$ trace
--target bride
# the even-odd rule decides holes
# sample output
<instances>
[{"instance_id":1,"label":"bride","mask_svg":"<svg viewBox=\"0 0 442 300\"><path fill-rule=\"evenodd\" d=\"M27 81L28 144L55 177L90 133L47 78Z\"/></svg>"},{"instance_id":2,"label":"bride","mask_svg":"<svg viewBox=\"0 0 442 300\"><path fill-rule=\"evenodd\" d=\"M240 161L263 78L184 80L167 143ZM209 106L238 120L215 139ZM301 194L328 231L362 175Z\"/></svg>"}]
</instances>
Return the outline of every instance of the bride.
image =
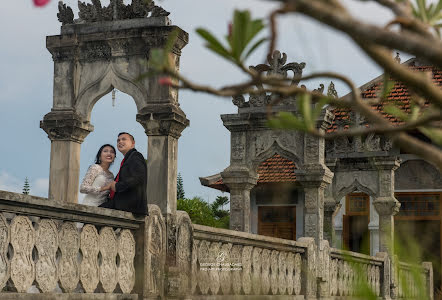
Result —
<instances>
[{"instance_id":1,"label":"bride","mask_svg":"<svg viewBox=\"0 0 442 300\"><path fill-rule=\"evenodd\" d=\"M109 193L110 183L114 180L114 176L109 170L110 165L114 162L116 154L115 148L109 144L105 144L99 149L95 159L95 164L90 166L82 182L80 188L81 193L87 194L83 201L83 205L98 206L105 202Z\"/></svg>"}]
</instances>

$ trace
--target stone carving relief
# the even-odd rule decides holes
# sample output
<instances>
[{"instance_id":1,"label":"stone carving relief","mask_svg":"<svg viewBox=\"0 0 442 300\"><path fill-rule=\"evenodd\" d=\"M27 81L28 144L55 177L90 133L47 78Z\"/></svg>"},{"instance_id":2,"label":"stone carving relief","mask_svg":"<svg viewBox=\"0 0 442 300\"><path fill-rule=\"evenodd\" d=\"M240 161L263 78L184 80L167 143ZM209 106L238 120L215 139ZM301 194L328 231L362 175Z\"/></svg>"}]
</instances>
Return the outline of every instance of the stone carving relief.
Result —
<instances>
[{"instance_id":1,"label":"stone carving relief","mask_svg":"<svg viewBox=\"0 0 442 300\"><path fill-rule=\"evenodd\" d=\"M191 294L195 294L198 282L198 269L199 271L198 264L198 252L200 240L193 240L192 255L192 259L191 284ZM225 289L225 285L223 285L223 281L221 281L221 287ZM229 279L230 281L230 276Z\"/></svg>"},{"instance_id":2,"label":"stone carving relief","mask_svg":"<svg viewBox=\"0 0 442 300\"><path fill-rule=\"evenodd\" d=\"M181 286L180 290L182 294L187 294L188 290L191 267L191 250L192 244L191 223L190 219L187 214L178 219L177 240L176 252L177 254L177 266L179 270L180 282Z\"/></svg>"},{"instance_id":3,"label":"stone carving relief","mask_svg":"<svg viewBox=\"0 0 442 300\"><path fill-rule=\"evenodd\" d=\"M10 275L15 287L19 293L26 292L31 286L35 277L35 266L32 257L32 251L35 241L35 232L31 221L25 216L17 216L13 218L10 226L11 240L11 244L14 250L13 256L11 260L10 270L11 270Z\"/></svg>"},{"instance_id":4,"label":"stone carving relief","mask_svg":"<svg viewBox=\"0 0 442 300\"><path fill-rule=\"evenodd\" d=\"M114 231L111 227L104 227L100 230L99 239L99 247L101 255L101 265L99 275L103 290L107 293L112 293L115 289L116 285L118 281L117 274L117 267L115 263L118 251L118 247L117 238Z\"/></svg>"},{"instance_id":5,"label":"stone carving relief","mask_svg":"<svg viewBox=\"0 0 442 300\"><path fill-rule=\"evenodd\" d=\"M38 289L44 293L48 293L54 291L57 286L58 274L56 258L56 254L58 247L58 232L57 227L54 221L49 219L42 219L38 224L38 229L36 233L36 241L35 245L38 252L38 260L36 264L36 280Z\"/></svg>"},{"instance_id":6,"label":"stone carving relief","mask_svg":"<svg viewBox=\"0 0 442 300\"><path fill-rule=\"evenodd\" d=\"M67 293L73 292L76 288L79 280L79 267L77 257L79 251L80 245L80 236L77 229L76 224L71 222L64 222L59 233L59 246L61 253L61 257L59 263L59 279L62 290Z\"/></svg>"},{"instance_id":7,"label":"stone carving relief","mask_svg":"<svg viewBox=\"0 0 442 300\"><path fill-rule=\"evenodd\" d=\"M120 287L123 293L130 294L135 284L135 270L134 265L135 249L135 245L136 247L134 236L130 230L126 229L122 230L118 239L118 251L120 262L117 271L118 279Z\"/></svg>"},{"instance_id":8,"label":"stone carving relief","mask_svg":"<svg viewBox=\"0 0 442 300\"><path fill-rule=\"evenodd\" d=\"M162 283L163 269L165 250L165 231L164 229L165 225L163 220L159 211L152 211L149 206L150 212L148 234L148 264L150 267L148 271L148 283L149 293L153 295L160 295L163 285Z\"/></svg>"},{"instance_id":9,"label":"stone carving relief","mask_svg":"<svg viewBox=\"0 0 442 300\"><path fill-rule=\"evenodd\" d=\"M244 159L245 155L245 144L246 142L244 133L232 133L231 155L232 160L240 160Z\"/></svg>"},{"instance_id":10,"label":"stone carving relief","mask_svg":"<svg viewBox=\"0 0 442 300\"><path fill-rule=\"evenodd\" d=\"M10 241L9 226L6 219L3 214L0 213L0 290L3 289L10 275L10 265L9 260L7 256L9 241Z\"/></svg>"},{"instance_id":11,"label":"stone carving relief","mask_svg":"<svg viewBox=\"0 0 442 300\"><path fill-rule=\"evenodd\" d=\"M92 0L92 4L78 1L79 16L81 20L75 21L79 23L85 23L131 19L138 18L153 17L168 16L170 13L160 7L155 5L154 1L132 0L132 4L125 5L122 0L111 0L109 6L102 6L101 1L99 0ZM63 25L68 24L73 24L74 22L74 16L71 8L60 1L58 6L59 12L57 15L58 19Z\"/></svg>"},{"instance_id":12,"label":"stone carving relief","mask_svg":"<svg viewBox=\"0 0 442 300\"><path fill-rule=\"evenodd\" d=\"M295 258L295 254L290 252L288 253L287 254L286 267L287 271L286 286L287 290L287 294L292 295L294 291L294 276Z\"/></svg>"},{"instance_id":13,"label":"stone carving relief","mask_svg":"<svg viewBox=\"0 0 442 300\"><path fill-rule=\"evenodd\" d=\"M95 226L88 224L82 228L82 231L80 237L80 247L82 254L83 258L80 267L80 279L82 286L87 293L93 293L95 290L99 282L99 269L98 264L99 242L99 236Z\"/></svg>"}]
</instances>

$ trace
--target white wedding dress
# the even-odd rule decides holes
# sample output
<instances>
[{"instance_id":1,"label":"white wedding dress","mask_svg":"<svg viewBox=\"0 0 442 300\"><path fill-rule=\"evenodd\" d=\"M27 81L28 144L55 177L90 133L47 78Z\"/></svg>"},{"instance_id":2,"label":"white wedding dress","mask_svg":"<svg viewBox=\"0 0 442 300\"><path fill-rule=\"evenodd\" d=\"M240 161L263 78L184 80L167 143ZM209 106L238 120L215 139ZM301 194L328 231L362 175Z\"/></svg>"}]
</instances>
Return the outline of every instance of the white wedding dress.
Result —
<instances>
[{"instance_id":1,"label":"white wedding dress","mask_svg":"<svg viewBox=\"0 0 442 300\"><path fill-rule=\"evenodd\" d=\"M114 178L112 172L108 171L104 171L100 165L96 164L90 166L80 186L80 193L88 194L83 198L83 205L98 206L105 202L110 191L100 191L100 188L110 183Z\"/></svg>"}]
</instances>

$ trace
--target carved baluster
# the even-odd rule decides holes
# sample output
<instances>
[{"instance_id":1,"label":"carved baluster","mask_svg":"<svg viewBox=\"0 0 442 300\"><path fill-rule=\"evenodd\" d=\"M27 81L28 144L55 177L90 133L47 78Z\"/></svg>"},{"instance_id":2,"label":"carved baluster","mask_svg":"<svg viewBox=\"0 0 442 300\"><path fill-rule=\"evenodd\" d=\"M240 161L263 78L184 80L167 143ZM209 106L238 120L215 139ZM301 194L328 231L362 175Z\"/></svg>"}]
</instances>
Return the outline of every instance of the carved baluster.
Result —
<instances>
[{"instance_id":1,"label":"carved baluster","mask_svg":"<svg viewBox=\"0 0 442 300\"><path fill-rule=\"evenodd\" d=\"M301 291L301 279L302 264L301 255L298 253L296 253L295 258L295 268L294 266L295 271L294 284L294 291L295 295L300 295Z\"/></svg>"},{"instance_id":2,"label":"carved baluster","mask_svg":"<svg viewBox=\"0 0 442 300\"><path fill-rule=\"evenodd\" d=\"M100 281L102 285L103 289L106 293L112 293L114 290L118 281L117 274L116 257L118 252L118 248L117 239L115 233L113 229L109 227L104 227L100 230L99 239L99 247L102 259L100 270Z\"/></svg>"},{"instance_id":3,"label":"carved baluster","mask_svg":"<svg viewBox=\"0 0 442 300\"><path fill-rule=\"evenodd\" d=\"M293 294L293 289L294 269L294 263L295 265L294 256L295 256L293 252L292 254L291 252L287 254L287 276L286 280L287 292L290 296L291 295Z\"/></svg>"},{"instance_id":4,"label":"carved baluster","mask_svg":"<svg viewBox=\"0 0 442 300\"><path fill-rule=\"evenodd\" d=\"M123 293L129 294L133 289L135 282L135 270L134 266L135 248L136 246L134 236L130 230L124 229L126 230L122 230L118 239L118 251L120 259L119 265L117 269L118 279L120 287Z\"/></svg>"},{"instance_id":5,"label":"carved baluster","mask_svg":"<svg viewBox=\"0 0 442 300\"><path fill-rule=\"evenodd\" d=\"M241 275L243 271L232 271L232 281L233 291L234 295L240 295L241 293L242 281ZM234 245L232 248L231 254L232 266L235 267L240 267L241 265L242 251L242 246L238 245Z\"/></svg>"},{"instance_id":6,"label":"carved baluster","mask_svg":"<svg viewBox=\"0 0 442 300\"><path fill-rule=\"evenodd\" d=\"M52 292L57 287L58 275L56 260L56 254L58 247L58 232L57 227L54 221L49 219L42 219L38 224L38 229L36 233L36 246L38 253L38 260L36 264L36 280L38 289L44 293Z\"/></svg>"},{"instance_id":7,"label":"carved baluster","mask_svg":"<svg viewBox=\"0 0 442 300\"><path fill-rule=\"evenodd\" d=\"M198 283L198 266L199 262L198 261L198 252L200 240L194 240L193 243L192 254L192 258L191 269L192 267L191 276L192 276L191 283L191 295L195 294Z\"/></svg>"},{"instance_id":8,"label":"carved baluster","mask_svg":"<svg viewBox=\"0 0 442 300\"><path fill-rule=\"evenodd\" d=\"M278 293L279 284L278 283L278 260L279 252L275 250L272 250L271 255L270 261L271 275L271 290L273 295L277 295Z\"/></svg>"},{"instance_id":9,"label":"carved baluster","mask_svg":"<svg viewBox=\"0 0 442 300\"><path fill-rule=\"evenodd\" d=\"M198 283L200 290L203 295L207 295L209 290L209 276L208 269L210 269L209 253L209 249L210 243L207 241L201 241L200 244L198 252L198 258L200 265L200 269L198 273Z\"/></svg>"},{"instance_id":10,"label":"carved baluster","mask_svg":"<svg viewBox=\"0 0 442 300\"><path fill-rule=\"evenodd\" d=\"M378 296L380 296L380 267L378 266L376 266L376 294Z\"/></svg>"},{"instance_id":11,"label":"carved baluster","mask_svg":"<svg viewBox=\"0 0 442 300\"><path fill-rule=\"evenodd\" d=\"M80 237L75 223L69 222L64 222L59 233L59 247L61 252L61 256L59 264L59 279L61 286L62 290L67 293L73 292L76 288L79 280L79 267L78 263L77 258L79 252L80 244Z\"/></svg>"},{"instance_id":12,"label":"carved baluster","mask_svg":"<svg viewBox=\"0 0 442 300\"><path fill-rule=\"evenodd\" d=\"M219 275L220 271L217 269L221 267L217 264L221 264L221 258L220 253L221 243L217 242L212 242L210 246L209 253L210 263L214 264L209 272L209 286L212 294L214 295L218 294L218 292L220 288L220 280Z\"/></svg>"},{"instance_id":13,"label":"carved baluster","mask_svg":"<svg viewBox=\"0 0 442 300\"><path fill-rule=\"evenodd\" d=\"M261 257L262 249L260 248L254 247L252 253L252 290L254 295L260 295L261 293L261 278L262 274L261 267L262 263L261 262Z\"/></svg>"},{"instance_id":14,"label":"carved baluster","mask_svg":"<svg viewBox=\"0 0 442 300\"><path fill-rule=\"evenodd\" d=\"M11 223L11 241L14 251L13 257L11 261L11 278L18 292L26 292L31 286L35 277L35 265L32 258L32 252L35 240L35 232L32 223L27 216L15 216Z\"/></svg>"},{"instance_id":15,"label":"carved baluster","mask_svg":"<svg viewBox=\"0 0 442 300\"><path fill-rule=\"evenodd\" d=\"M10 263L7 256L9 242L10 240L10 232L8 224L6 219L3 214L0 213L0 291L3 289L10 276Z\"/></svg>"},{"instance_id":16,"label":"carved baluster","mask_svg":"<svg viewBox=\"0 0 442 300\"><path fill-rule=\"evenodd\" d=\"M190 270L191 272L191 264L192 256L191 258L192 235L191 231L192 225L190 219L186 213L182 213L180 212L178 216L177 227L177 236L176 249L177 265L179 272L180 294L185 296L189 295L189 281L191 278Z\"/></svg>"},{"instance_id":17,"label":"carved baluster","mask_svg":"<svg viewBox=\"0 0 442 300\"><path fill-rule=\"evenodd\" d=\"M284 294L286 293L286 280L287 282L286 275L287 270L286 259L287 257L285 252L281 252L279 253L278 264L279 269L278 276L278 284L279 294L283 295Z\"/></svg>"},{"instance_id":18,"label":"carved baluster","mask_svg":"<svg viewBox=\"0 0 442 300\"><path fill-rule=\"evenodd\" d=\"M340 296L344 296L344 269L343 262L342 260L338 260L338 264L337 268L338 272L338 293Z\"/></svg>"},{"instance_id":19,"label":"carved baluster","mask_svg":"<svg viewBox=\"0 0 442 300\"><path fill-rule=\"evenodd\" d=\"M266 249L264 249L263 251L262 249L261 260L261 284L262 282L261 288L262 294L265 295L269 294L270 284L269 272L270 270L270 250Z\"/></svg>"},{"instance_id":20,"label":"carved baluster","mask_svg":"<svg viewBox=\"0 0 442 300\"><path fill-rule=\"evenodd\" d=\"M251 272L252 260L251 262L252 257L252 253L253 247L251 246L246 246L243 248L242 257L242 284L243 290L246 295L251 293L252 289Z\"/></svg>"},{"instance_id":21,"label":"carved baluster","mask_svg":"<svg viewBox=\"0 0 442 300\"><path fill-rule=\"evenodd\" d=\"M334 259L331 261L330 268L330 290L332 296L336 296L338 288L337 287L337 259Z\"/></svg>"},{"instance_id":22,"label":"carved baluster","mask_svg":"<svg viewBox=\"0 0 442 300\"><path fill-rule=\"evenodd\" d=\"M224 268L228 269L227 270L220 272L220 282L221 290L223 295L229 295L231 292L232 287L231 278L231 273L232 271L228 270L232 267L230 266L231 260L231 255L230 253L232 248L232 244L230 243L226 243L221 246L221 252L225 257L225 258L222 263Z\"/></svg>"},{"instance_id":23,"label":"carved baluster","mask_svg":"<svg viewBox=\"0 0 442 300\"><path fill-rule=\"evenodd\" d=\"M80 267L80 281L86 293L93 293L95 290L99 282L99 268L98 264L99 242L99 236L95 226L88 224L82 228L82 231L80 237L80 247L83 257Z\"/></svg>"}]
</instances>

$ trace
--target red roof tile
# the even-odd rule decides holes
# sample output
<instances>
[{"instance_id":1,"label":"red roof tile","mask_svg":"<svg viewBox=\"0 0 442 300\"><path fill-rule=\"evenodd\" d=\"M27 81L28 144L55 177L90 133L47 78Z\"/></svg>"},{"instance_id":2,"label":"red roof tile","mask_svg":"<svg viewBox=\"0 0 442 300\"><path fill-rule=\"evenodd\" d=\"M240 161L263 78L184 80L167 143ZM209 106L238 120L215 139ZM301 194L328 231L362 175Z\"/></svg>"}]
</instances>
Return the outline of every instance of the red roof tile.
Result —
<instances>
[{"instance_id":1,"label":"red roof tile","mask_svg":"<svg viewBox=\"0 0 442 300\"><path fill-rule=\"evenodd\" d=\"M296 168L296 164L292 161L283 157L278 154L276 154L261 163L258 168L258 179L257 184L269 183L296 182L296 176L295 172ZM215 182L207 185L209 187L223 191L229 191L228 187L224 184L222 178L220 178Z\"/></svg>"},{"instance_id":2,"label":"red roof tile","mask_svg":"<svg viewBox=\"0 0 442 300\"><path fill-rule=\"evenodd\" d=\"M386 99L378 104L372 106L372 108L382 113L384 105L389 104L394 104L405 112L410 113L410 95L406 86L400 82L396 82ZM408 66L411 69L422 72L431 72L433 81L436 84L442 87L442 71L431 66ZM362 91L361 96L364 99L377 99L380 92L382 92L383 82L382 80L376 82L370 87ZM330 132L337 130L337 122L349 119L349 109L334 109L335 119L333 123L327 131ZM384 117L393 123L398 125L402 123L402 121L393 116L383 112ZM348 128L347 124L344 128Z\"/></svg>"}]
</instances>

